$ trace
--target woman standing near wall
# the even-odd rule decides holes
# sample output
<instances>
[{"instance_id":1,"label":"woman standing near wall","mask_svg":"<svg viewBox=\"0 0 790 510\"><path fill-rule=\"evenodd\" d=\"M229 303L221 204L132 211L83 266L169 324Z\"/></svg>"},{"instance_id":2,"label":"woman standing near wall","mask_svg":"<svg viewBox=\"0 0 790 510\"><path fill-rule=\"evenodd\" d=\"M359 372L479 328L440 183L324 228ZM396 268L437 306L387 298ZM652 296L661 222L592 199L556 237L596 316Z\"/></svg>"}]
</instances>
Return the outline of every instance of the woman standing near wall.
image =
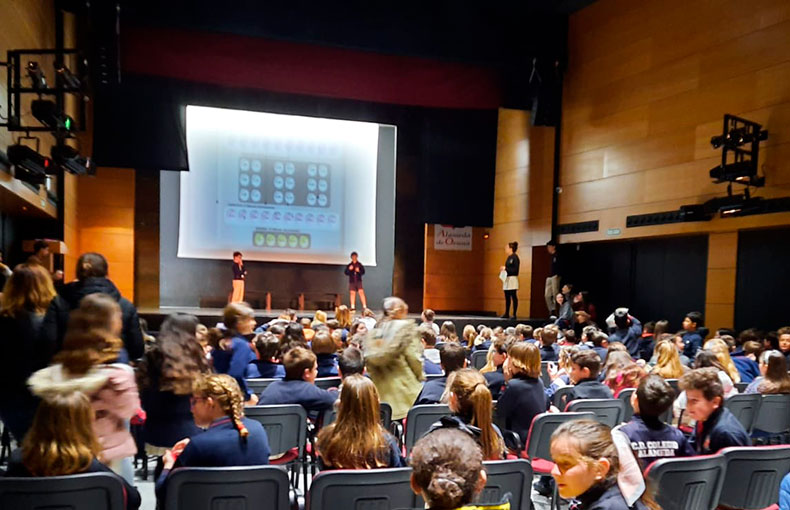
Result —
<instances>
[{"instance_id":1,"label":"woman standing near wall","mask_svg":"<svg viewBox=\"0 0 790 510\"><path fill-rule=\"evenodd\" d=\"M507 318L516 319L518 304L517 292L519 287L518 277L520 265L520 260L516 253L518 246L518 242L514 241L507 244L506 248L507 258L504 266L500 267L500 272L506 272L503 282L503 287L505 298L506 308L502 318ZM513 304L513 313L511 317L509 315L511 300Z\"/></svg>"}]
</instances>

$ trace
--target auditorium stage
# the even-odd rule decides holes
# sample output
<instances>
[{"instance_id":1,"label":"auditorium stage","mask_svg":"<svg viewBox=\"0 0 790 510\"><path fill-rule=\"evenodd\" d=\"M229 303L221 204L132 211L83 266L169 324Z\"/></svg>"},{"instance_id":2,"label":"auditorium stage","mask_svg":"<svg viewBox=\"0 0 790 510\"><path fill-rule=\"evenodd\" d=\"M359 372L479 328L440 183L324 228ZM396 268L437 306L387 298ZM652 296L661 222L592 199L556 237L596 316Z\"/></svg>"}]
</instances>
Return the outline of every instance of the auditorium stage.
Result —
<instances>
[{"instance_id":1,"label":"auditorium stage","mask_svg":"<svg viewBox=\"0 0 790 510\"><path fill-rule=\"evenodd\" d=\"M178 307L162 307L158 308L138 308L138 315L147 321L149 331L158 331L165 318L172 313L186 313L196 315L202 324L212 328L216 323L221 321L222 308ZM519 323L527 324L536 327L544 325L548 319L520 318L516 320L504 319L488 315L447 314L437 313L434 322L439 325L444 321L449 320L453 321L460 335L465 324L471 324L476 325L481 324L491 327L501 326L503 327L514 326ZM273 310L269 311L258 309L254 311L259 324L265 323L278 317L284 310ZM305 310L297 313L297 317L313 317L316 310ZM409 314L409 317L419 321L421 314ZM330 318L334 315L329 313Z\"/></svg>"}]
</instances>

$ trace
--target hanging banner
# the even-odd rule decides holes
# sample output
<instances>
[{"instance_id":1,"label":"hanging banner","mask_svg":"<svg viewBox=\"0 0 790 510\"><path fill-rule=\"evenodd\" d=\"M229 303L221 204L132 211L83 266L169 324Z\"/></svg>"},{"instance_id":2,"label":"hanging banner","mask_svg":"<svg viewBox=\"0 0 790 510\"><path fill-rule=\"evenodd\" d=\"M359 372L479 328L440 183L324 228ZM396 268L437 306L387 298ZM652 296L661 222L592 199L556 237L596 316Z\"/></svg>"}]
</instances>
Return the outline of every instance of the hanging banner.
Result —
<instances>
[{"instance_id":1,"label":"hanging banner","mask_svg":"<svg viewBox=\"0 0 790 510\"><path fill-rule=\"evenodd\" d=\"M472 251L473 227L464 227L456 228L439 225L434 225L434 250Z\"/></svg>"}]
</instances>

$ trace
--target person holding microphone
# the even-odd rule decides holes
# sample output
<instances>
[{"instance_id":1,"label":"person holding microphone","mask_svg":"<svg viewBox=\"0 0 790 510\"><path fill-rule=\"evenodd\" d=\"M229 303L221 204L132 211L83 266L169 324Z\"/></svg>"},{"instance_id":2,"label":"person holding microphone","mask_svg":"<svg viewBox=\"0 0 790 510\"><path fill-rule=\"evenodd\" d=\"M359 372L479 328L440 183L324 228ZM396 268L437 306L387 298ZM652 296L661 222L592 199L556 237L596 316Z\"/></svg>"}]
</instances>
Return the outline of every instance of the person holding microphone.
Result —
<instances>
[{"instance_id":1,"label":"person holding microphone","mask_svg":"<svg viewBox=\"0 0 790 510\"><path fill-rule=\"evenodd\" d=\"M356 297L358 292L364 310L367 308L365 292L362 283L362 277L365 273L365 268L358 260L358 255L356 251L350 253L351 261L346 267L344 272L349 278L350 307L352 312L355 311Z\"/></svg>"},{"instance_id":2,"label":"person holding microphone","mask_svg":"<svg viewBox=\"0 0 790 510\"><path fill-rule=\"evenodd\" d=\"M245 280L247 273L242 260L242 253L238 251L233 253L233 262L232 269L233 273L232 288L230 303L244 302L245 284Z\"/></svg>"}]
</instances>

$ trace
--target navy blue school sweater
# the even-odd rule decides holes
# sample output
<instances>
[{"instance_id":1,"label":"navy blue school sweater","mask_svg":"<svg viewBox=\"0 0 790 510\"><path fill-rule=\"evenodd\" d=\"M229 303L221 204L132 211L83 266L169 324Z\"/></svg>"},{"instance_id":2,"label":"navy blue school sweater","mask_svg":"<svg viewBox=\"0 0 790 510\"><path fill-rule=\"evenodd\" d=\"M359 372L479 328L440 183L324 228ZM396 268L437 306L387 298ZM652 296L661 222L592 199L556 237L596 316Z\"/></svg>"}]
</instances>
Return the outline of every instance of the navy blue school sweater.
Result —
<instances>
[{"instance_id":1,"label":"navy blue school sweater","mask_svg":"<svg viewBox=\"0 0 790 510\"><path fill-rule=\"evenodd\" d=\"M720 407L711 414L705 422L698 422L693 439L695 451L699 454L714 454L723 448L735 446L751 446L751 439L739 421L728 409Z\"/></svg>"},{"instance_id":2,"label":"navy blue school sweater","mask_svg":"<svg viewBox=\"0 0 790 510\"><path fill-rule=\"evenodd\" d=\"M498 400L501 394L505 384L505 380L502 366L500 365L495 371L484 373L483 375L487 382L488 387L492 395L492 400Z\"/></svg>"},{"instance_id":3,"label":"navy blue school sweater","mask_svg":"<svg viewBox=\"0 0 790 510\"><path fill-rule=\"evenodd\" d=\"M232 338L231 348L227 350L219 349L215 349L212 354L214 370L218 373L227 374L235 378L246 400L250 395L245 379L247 367L251 362L257 359L247 339L241 336L236 336Z\"/></svg>"},{"instance_id":4,"label":"navy blue school sweater","mask_svg":"<svg viewBox=\"0 0 790 510\"><path fill-rule=\"evenodd\" d=\"M574 400L587 399L612 399L613 395L611 389L596 379L591 378L580 381L574 385L567 396L566 405Z\"/></svg>"},{"instance_id":5,"label":"navy blue school sweater","mask_svg":"<svg viewBox=\"0 0 790 510\"><path fill-rule=\"evenodd\" d=\"M299 404L303 406L306 411L322 411L331 407L334 403L338 395L338 391L325 390L303 380L300 379L296 380L285 380L273 382L266 387L259 397L258 405Z\"/></svg>"},{"instance_id":6,"label":"navy blue school sweater","mask_svg":"<svg viewBox=\"0 0 790 510\"><path fill-rule=\"evenodd\" d=\"M440 403L442 395L445 389L447 378L447 376L427 380L423 385L423 387L416 399L414 405L435 404Z\"/></svg>"},{"instance_id":7,"label":"navy blue school sweater","mask_svg":"<svg viewBox=\"0 0 790 510\"><path fill-rule=\"evenodd\" d=\"M642 471L654 461L663 458L683 457L695 455L694 448L683 433L678 429L662 422L654 417L643 418L636 413L627 424L621 426L617 428L630 439L631 447L640 464Z\"/></svg>"},{"instance_id":8,"label":"navy blue school sweater","mask_svg":"<svg viewBox=\"0 0 790 510\"><path fill-rule=\"evenodd\" d=\"M497 401L496 409L497 423L503 425L505 429L515 432L520 438L523 444L525 444L532 421L535 416L546 411L547 405L543 383L539 378L532 378L520 374L509 381Z\"/></svg>"},{"instance_id":9,"label":"navy blue school sweater","mask_svg":"<svg viewBox=\"0 0 790 510\"><path fill-rule=\"evenodd\" d=\"M283 379L285 376L285 371L284 366L278 363L273 363L267 360L254 360L248 365L246 373L246 378L264 378Z\"/></svg>"},{"instance_id":10,"label":"navy blue school sweater","mask_svg":"<svg viewBox=\"0 0 790 510\"><path fill-rule=\"evenodd\" d=\"M317 377L338 377L338 369L337 354L317 354L317 366L318 372Z\"/></svg>"}]
</instances>

